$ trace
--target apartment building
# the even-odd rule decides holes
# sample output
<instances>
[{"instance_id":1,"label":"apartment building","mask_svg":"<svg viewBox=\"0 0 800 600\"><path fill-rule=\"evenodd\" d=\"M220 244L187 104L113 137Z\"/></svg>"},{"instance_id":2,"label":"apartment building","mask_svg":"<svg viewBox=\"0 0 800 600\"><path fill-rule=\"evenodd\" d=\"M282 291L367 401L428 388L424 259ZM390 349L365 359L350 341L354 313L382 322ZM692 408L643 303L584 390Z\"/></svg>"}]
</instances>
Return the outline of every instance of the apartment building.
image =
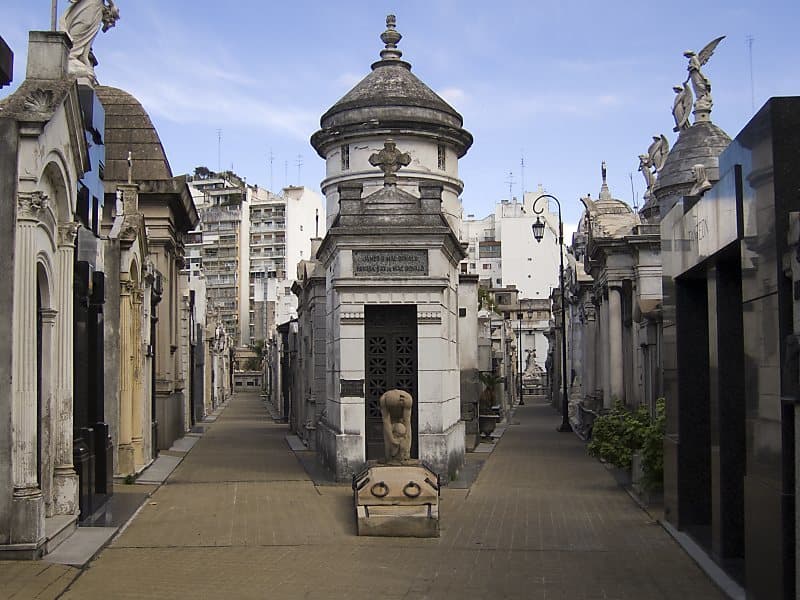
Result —
<instances>
[{"instance_id":1,"label":"apartment building","mask_svg":"<svg viewBox=\"0 0 800 600\"><path fill-rule=\"evenodd\" d=\"M209 311L216 314L238 347L244 347L271 337L276 326L296 316L297 300L290 290L296 276L296 263L311 256L311 238L324 233L325 217L323 204L319 195L304 186L288 186L278 195L256 185L249 185L234 173L208 173L199 168L189 184L201 217L201 224L187 239L187 269L191 277L197 277L202 273L206 279Z\"/></svg>"}]
</instances>

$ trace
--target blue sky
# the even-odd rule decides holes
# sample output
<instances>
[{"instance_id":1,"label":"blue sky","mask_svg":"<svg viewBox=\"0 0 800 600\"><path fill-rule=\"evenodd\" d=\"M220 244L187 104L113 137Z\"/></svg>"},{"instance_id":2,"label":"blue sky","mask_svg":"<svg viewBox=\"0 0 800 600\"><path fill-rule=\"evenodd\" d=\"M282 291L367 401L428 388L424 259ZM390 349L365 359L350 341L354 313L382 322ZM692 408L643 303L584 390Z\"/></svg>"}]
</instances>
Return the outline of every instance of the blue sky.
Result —
<instances>
[{"instance_id":1,"label":"blue sky","mask_svg":"<svg viewBox=\"0 0 800 600\"><path fill-rule=\"evenodd\" d=\"M307 140L318 127L320 115L369 72L369 65L378 58L386 13L396 13L404 57L413 64L413 72L461 112L476 142L460 164L465 212L481 217L492 210L494 202L509 196L509 172L513 173L513 194L519 196L522 184L521 159L525 158L524 188L530 190L540 183L561 199L566 223L576 223L580 213L579 196L599 192L601 160L606 160L613 195L631 203L631 172L636 196L645 191L636 156L646 151L652 136L664 133L673 144L672 86L686 79L685 49L699 50L718 35L727 35L704 70L713 85L714 109L711 118L733 138L768 97L800 94L800 1L623 2L457 2L453 0L290 2L183 0L116 0L122 16L116 27L96 39L97 75L102 84L120 87L139 97L153 118L175 173L189 172L196 166L232 168L252 182L275 189L298 182L317 190L325 168ZM0 33L15 51L15 83L0 94L7 95L23 80L28 30L49 28L50 0L3 0L0 4ZM747 40L752 35L753 90ZM218 160L218 129L222 129L221 166ZM59 14L68 2L59 0Z\"/></svg>"}]
</instances>

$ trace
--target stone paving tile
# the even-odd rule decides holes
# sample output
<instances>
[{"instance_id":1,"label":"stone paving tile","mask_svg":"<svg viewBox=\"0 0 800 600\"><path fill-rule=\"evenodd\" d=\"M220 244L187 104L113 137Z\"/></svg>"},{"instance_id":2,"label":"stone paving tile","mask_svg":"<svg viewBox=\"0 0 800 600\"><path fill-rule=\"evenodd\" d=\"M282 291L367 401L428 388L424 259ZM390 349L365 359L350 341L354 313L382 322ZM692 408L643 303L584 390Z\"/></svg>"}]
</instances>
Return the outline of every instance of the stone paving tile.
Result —
<instances>
[{"instance_id":1,"label":"stone paving tile","mask_svg":"<svg viewBox=\"0 0 800 600\"><path fill-rule=\"evenodd\" d=\"M58 598L79 573L78 569L72 567L38 561L0 561L0 599L17 600L39 599L46 600Z\"/></svg>"},{"instance_id":2,"label":"stone paving tile","mask_svg":"<svg viewBox=\"0 0 800 600\"><path fill-rule=\"evenodd\" d=\"M314 486L283 440L287 428L267 421L259 398L239 395L194 449L167 483L155 493L128 529L75 582L63 598L361 598L416 598L657 599L702 600L724 597L651 517L637 507L600 464L585 455L584 445L573 436L554 432L560 418L547 406L536 404L518 409L515 418L470 489L442 489L440 539L369 538L356 536L350 486Z\"/></svg>"}]
</instances>

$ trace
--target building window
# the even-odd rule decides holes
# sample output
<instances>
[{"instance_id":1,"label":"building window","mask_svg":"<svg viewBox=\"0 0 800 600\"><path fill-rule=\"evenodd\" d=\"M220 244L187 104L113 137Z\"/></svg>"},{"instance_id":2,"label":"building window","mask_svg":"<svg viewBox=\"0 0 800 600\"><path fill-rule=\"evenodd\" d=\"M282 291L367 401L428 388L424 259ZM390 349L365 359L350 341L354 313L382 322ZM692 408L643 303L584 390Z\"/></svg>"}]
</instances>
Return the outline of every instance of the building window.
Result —
<instances>
[{"instance_id":1,"label":"building window","mask_svg":"<svg viewBox=\"0 0 800 600\"><path fill-rule=\"evenodd\" d=\"M341 170L350 170L350 148L348 144L346 144L341 147Z\"/></svg>"},{"instance_id":2,"label":"building window","mask_svg":"<svg viewBox=\"0 0 800 600\"><path fill-rule=\"evenodd\" d=\"M496 284L498 287L502 285L502 280L500 279L496 279Z\"/></svg>"},{"instance_id":3,"label":"building window","mask_svg":"<svg viewBox=\"0 0 800 600\"><path fill-rule=\"evenodd\" d=\"M489 270L491 269L491 265L489 263L485 263L482 265L482 269L485 270Z\"/></svg>"},{"instance_id":4,"label":"building window","mask_svg":"<svg viewBox=\"0 0 800 600\"><path fill-rule=\"evenodd\" d=\"M438 167L441 171L446 169L446 149L444 144L438 144Z\"/></svg>"}]
</instances>

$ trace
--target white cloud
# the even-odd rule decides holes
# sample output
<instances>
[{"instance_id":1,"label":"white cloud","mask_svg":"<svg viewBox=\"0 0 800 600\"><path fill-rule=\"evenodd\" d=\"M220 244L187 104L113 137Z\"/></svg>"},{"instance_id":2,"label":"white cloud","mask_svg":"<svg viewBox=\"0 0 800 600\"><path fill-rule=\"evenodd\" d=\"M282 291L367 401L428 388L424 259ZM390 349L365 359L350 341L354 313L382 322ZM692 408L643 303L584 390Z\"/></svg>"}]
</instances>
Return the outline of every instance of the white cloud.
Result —
<instances>
[{"instance_id":1,"label":"white cloud","mask_svg":"<svg viewBox=\"0 0 800 600\"><path fill-rule=\"evenodd\" d=\"M462 104L467 100L467 95L463 89L455 87L449 87L437 91L437 94L450 104L453 105Z\"/></svg>"}]
</instances>

